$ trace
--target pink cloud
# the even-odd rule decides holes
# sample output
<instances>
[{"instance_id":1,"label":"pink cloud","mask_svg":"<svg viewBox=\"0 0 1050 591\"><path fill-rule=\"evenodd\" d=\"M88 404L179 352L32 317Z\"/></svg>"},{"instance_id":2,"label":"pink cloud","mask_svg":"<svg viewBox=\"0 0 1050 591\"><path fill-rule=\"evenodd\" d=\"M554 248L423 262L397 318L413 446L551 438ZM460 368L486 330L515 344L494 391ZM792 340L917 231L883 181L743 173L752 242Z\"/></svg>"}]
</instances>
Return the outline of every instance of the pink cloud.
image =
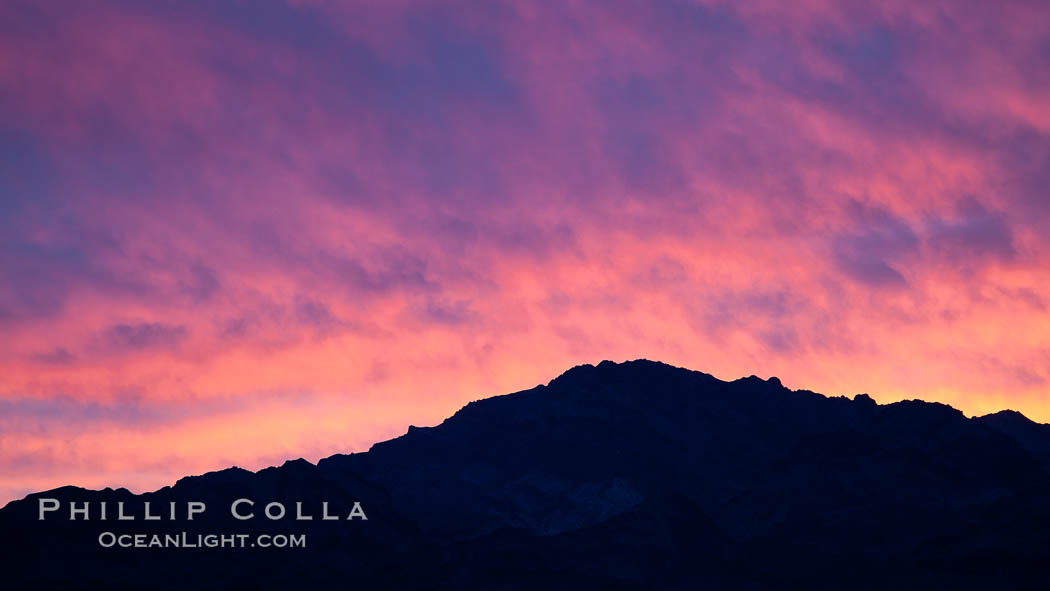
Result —
<instances>
[{"instance_id":1,"label":"pink cloud","mask_svg":"<svg viewBox=\"0 0 1050 591\"><path fill-rule=\"evenodd\" d=\"M1048 343L1047 187L1050 35L1025 5L893 3L865 9L834 3L661 4L595 3L493 5L467 15L442 3L273 3L252 7L225 2L173 9L101 3L74 8L7 4L0 50L0 179L10 190L0 210L0 339L1 402L11 408L0 425L0 493L8 497L62 483L159 487L188 472L359 449L414 424L434 423L471 399L533 386L580 362L650 357L731 378L757 373L830 394L872 393L880 402L919 396L953 404L971 414L1013 407L1038 420L1050 420L1044 400Z\"/></svg>"}]
</instances>

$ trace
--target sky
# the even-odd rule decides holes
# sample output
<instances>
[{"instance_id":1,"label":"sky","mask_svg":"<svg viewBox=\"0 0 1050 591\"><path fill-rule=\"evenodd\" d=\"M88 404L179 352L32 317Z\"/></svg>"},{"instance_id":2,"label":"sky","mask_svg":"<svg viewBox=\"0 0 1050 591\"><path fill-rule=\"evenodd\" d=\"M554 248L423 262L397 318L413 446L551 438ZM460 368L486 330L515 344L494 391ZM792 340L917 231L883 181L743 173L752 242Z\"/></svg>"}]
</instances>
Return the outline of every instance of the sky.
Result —
<instances>
[{"instance_id":1,"label":"sky","mask_svg":"<svg viewBox=\"0 0 1050 591\"><path fill-rule=\"evenodd\" d=\"M0 1L0 502L66 484L153 490L184 476L236 465L251 469L367 448L417 425L435 425L471 400L533 387L578 364L650 358L732 379L753 374L834 396L868 392L880 403L913 398L949 403L972 417L1009 407L1050 423L1050 7L1040 2L678 2L199 1L24 2Z\"/></svg>"}]
</instances>

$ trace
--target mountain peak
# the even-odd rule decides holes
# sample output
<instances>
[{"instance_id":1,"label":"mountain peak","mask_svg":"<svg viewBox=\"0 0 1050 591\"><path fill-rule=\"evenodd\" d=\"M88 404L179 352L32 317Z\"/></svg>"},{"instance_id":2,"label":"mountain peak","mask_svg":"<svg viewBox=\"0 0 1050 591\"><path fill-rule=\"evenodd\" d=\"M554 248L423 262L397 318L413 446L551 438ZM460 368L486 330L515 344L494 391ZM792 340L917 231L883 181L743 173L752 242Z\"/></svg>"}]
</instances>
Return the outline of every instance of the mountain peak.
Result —
<instances>
[{"instance_id":1,"label":"mountain peak","mask_svg":"<svg viewBox=\"0 0 1050 591\"><path fill-rule=\"evenodd\" d=\"M1014 410L1006 409L997 412L981 416L979 419L984 421L1009 422L1023 424L1037 424L1020 412Z\"/></svg>"},{"instance_id":2,"label":"mountain peak","mask_svg":"<svg viewBox=\"0 0 1050 591\"><path fill-rule=\"evenodd\" d=\"M878 407L877 403L872 397L865 393L861 393L854 396L853 401L864 406L869 407Z\"/></svg>"},{"instance_id":3,"label":"mountain peak","mask_svg":"<svg viewBox=\"0 0 1050 591\"><path fill-rule=\"evenodd\" d=\"M237 482L242 481L246 478L252 476L254 472L238 467L234 466L220 470L207 472L199 475L192 475L183 477L176 481L175 486L193 486L201 482L206 481L210 483L221 482Z\"/></svg>"},{"instance_id":4,"label":"mountain peak","mask_svg":"<svg viewBox=\"0 0 1050 591\"><path fill-rule=\"evenodd\" d=\"M647 379L664 380L670 377L685 378L691 378L701 377L709 379L715 379L708 374L675 366L661 362L642 358L618 363L610 360L604 360L596 365L586 364L575 366L549 382L548 387L579 385L601 381L610 382L624 379L634 382Z\"/></svg>"}]
</instances>

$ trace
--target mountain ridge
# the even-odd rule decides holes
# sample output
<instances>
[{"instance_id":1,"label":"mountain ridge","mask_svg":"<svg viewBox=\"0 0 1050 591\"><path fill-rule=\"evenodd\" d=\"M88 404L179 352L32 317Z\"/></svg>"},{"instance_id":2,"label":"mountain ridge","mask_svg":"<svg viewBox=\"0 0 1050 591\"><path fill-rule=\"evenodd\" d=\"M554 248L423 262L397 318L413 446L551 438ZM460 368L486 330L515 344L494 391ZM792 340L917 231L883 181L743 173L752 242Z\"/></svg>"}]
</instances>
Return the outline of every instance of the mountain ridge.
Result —
<instances>
[{"instance_id":1,"label":"mountain ridge","mask_svg":"<svg viewBox=\"0 0 1050 591\"><path fill-rule=\"evenodd\" d=\"M314 464L300 458L254 472L234 467L179 479L172 486L136 495L124 489L95 491L66 487L29 495L0 509L0 524L23 544L0 554L14 568L31 570L45 564L56 540L69 540L71 572L108 583L105 567L119 565L134 575L179 564L181 550L100 549L95 539L102 522L37 521L33 500L50 495L63 502L150 501L156 506L206 500L209 512L196 521L157 521L156 531L301 531L310 535L311 549L274 556L296 565L295 579L259 557L277 552L195 551L194 560L212 580L186 573L156 586L224 584L329 583L350 575L365 588L458 587L529 588L540 584L581 588L695 587L764 589L833 587L878 588L892 581L906 588L950 583L965 588L1002 579L1023 586L1049 575L1050 545L1042 532L1050 525L1050 428L1011 412L969 418L949 405L912 400L880 405L866 394L830 397L752 376L730 381L655 361L577 365L542 386L470 402L434 427L409 427L405 435L375 444L366 452L330 455ZM316 521L234 521L222 512L235 498L252 498L256 514L271 499L318 517ZM344 518L355 501L367 510L368 519L339 525L318 520L327 502ZM107 523L105 528L143 529L143 522ZM834 564L832 579L814 578L815 569L827 570ZM70 577L50 572L50 582L69 583ZM231 559L241 571L227 573Z\"/></svg>"},{"instance_id":2,"label":"mountain ridge","mask_svg":"<svg viewBox=\"0 0 1050 591\"><path fill-rule=\"evenodd\" d=\"M610 366L646 363L677 370L687 371L724 384L746 381L766 382L773 386L782 387L789 391L816 394L827 399L835 398L864 403L870 402L879 407L888 407L896 404L915 403L945 407L966 417L962 411L944 403L919 399L907 399L890 403L880 404L867 393L858 393L851 399L846 395L830 396L806 390L791 390L783 386L779 378L775 376L763 379L753 374L733 380L722 380L707 373L646 359L638 359L619 363L605 359L597 364L580 364L572 367L546 384L539 384L535 388L546 388L576 372L586 372ZM320 459L315 463L303 458L289 458L279 466L275 465L266 467L253 471L235 465L192 475L186 475L179 478L173 484L157 489L134 494L149 494L209 476L225 474L232 472L245 475L251 475L267 470L283 468L291 463L306 462L312 465L318 465L335 457L369 452L375 446L399 439L417 430L436 429L472 405L488 400L517 395L529 390L524 390L475 400L468 403L437 425L429 426L409 425L405 434L391 439L374 443L366 451L347 454L339 452ZM967 418L980 421L992 421L1001 426L1042 426L1047 428L1047 438L1050 443L1050 424L1036 422L1020 412L1012 409L1004 409L999 411L979 416L975 415ZM12 499L8 504L55 490L72 489L88 491L104 491L108 490L131 491L124 487L96 489L90 489L71 484L32 493L21 499Z\"/></svg>"}]
</instances>

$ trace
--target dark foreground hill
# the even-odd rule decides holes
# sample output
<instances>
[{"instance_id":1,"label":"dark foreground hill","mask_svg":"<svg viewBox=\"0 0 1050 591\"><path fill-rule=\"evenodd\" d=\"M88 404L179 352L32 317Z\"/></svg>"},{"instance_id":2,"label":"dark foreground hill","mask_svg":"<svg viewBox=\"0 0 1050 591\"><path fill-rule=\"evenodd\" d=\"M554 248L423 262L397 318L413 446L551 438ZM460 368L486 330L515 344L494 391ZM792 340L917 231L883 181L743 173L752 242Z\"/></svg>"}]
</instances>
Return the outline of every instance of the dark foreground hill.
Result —
<instances>
[{"instance_id":1,"label":"dark foreground hill","mask_svg":"<svg viewBox=\"0 0 1050 591\"><path fill-rule=\"evenodd\" d=\"M435 428L415 428L364 453L332 456L314 465L301 460L253 473L235 468L180 480L175 486L139 496L120 490L89 491L72 487L31 495L0 510L3 578L19 588L224 588L753 589L1045 588L1050 578L1050 429L1009 411L970 420L948 405L912 401L879 406L868 397L830 398L752 377L726 383L705 374L647 361L575 367L545 386L471 403ZM100 543L124 534L175 538L184 532L191 541L199 534L243 534L253 544L258 535L305 534L306 548L105 548ZM90 521L70 521L69 502L88 502ZM254 519L233 519L229 505L240 497L254 501L239 508ZM263 508L277 501L287 510L283 520L266 519ZM60 507L39 520L40 498L54 499ZM188 501L206 503L206 511L186 520ZM356 500L369 519L346 520ZM137 520L115 520L118 501ZM160 520L143 521L145 500ZM295 520L296 502L313 520ZM338 520L322 520L323 501ZM101 501L107 502L108 520L100 520Z\"/></svg>"}]
</instances>

